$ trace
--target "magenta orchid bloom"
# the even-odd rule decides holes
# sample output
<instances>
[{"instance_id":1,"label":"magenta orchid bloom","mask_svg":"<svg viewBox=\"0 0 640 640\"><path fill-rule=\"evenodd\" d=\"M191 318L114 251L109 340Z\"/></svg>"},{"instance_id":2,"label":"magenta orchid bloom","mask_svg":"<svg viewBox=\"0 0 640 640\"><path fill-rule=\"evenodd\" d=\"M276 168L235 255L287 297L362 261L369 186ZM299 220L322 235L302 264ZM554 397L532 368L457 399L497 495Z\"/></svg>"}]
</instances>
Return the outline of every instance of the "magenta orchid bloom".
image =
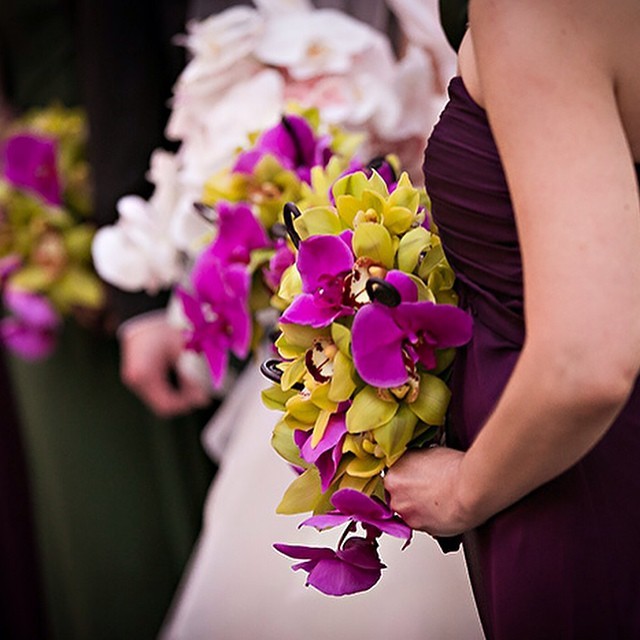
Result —
<instances>
[{"instance_id":1,"label":"magenta orchid bloom","mask_svg":"<svg viewBox=\"0 0 640 640\"><path fill-rule=\"evenodd\" d=\"M310 183L311 168L315 166L325 167L332 155L328 137L322 137L316 138L312 128L304 118L294 115L285 115L278 125L264 132L258 139L254 148L240 154L233 168L234 172L251 174L263 156L269 154L275 157L285 169L295 171L299 178L305 182Z\"/></svg>"},{"instance_id":2,"label":"magenta orchid bloom","mask_svg":"<svg viewBox=\"0 0 640 640\"><path fill-rule=\"evenodd\" d=\"M11 254L0 258L0 287L3 286L6 281L11 275L15 271L22 265L22 260L20 256L16 254Z\"/></svg>"},{"instance_id":3,"label":"magenta orchid bloom","mask_svg":"<svg viewBox=\"0 0 640 640\"><path fill-rule=\"evenodd\" d=\"M307 325L317 328L326 327L339 317L353 315L355 309L344 302L345 278L351 271L354 264L354 257L351 249L342 237L326 235L316 235L308 238L300 243L297 262L302 281L302 294L297 296L281 317L281 322Z\"/></svg>"},{"instance_id":4,"label":"magenta orchid bloom","mask_svg":"<svg viewBox=\"0 0 640 640\"><path fill-rule=\"evenodd\" d=\"M263 277L268 287L275 292L278 290L284 271L295 262L295 255L291 250L285 239L277 239L275 247L275 252L268 264L263 270Z\"/></svg>"},{"instance_id":5,"label":"magenta orchid bloom","mask_svg":"<svg viewBox=\"0 0 640 640\"><path fill-rule=\"evenodd\" d=\"M199 259L194 268L192 279L195 292L193 296L180 288L177 292L180 298L186 315L192 326L187 336L186 347L199 353L204 353L210 369L213 383L216 388L220 387L227 371L229 350L241 359L248 355L251 337L251 318L248 306L250 277L245 267L238 265L224 265L213 256L206 254Z\"/></svg>"},{"instance_id":6,"label":"magenta orchid bloom","mask_svg":"<svg viewBox=\"0 0 640 640\"><path fill-rule=\"evenodd\" d=\"M288 557L304 561L292 566L293 570L303 570L308 572L306 586L311 586L328 595L341 596L366 591L375 585L381 577L381 572L385 565L381 562L377 552L377 541L366 538L351 537L336 551L329 548L318 548L294 545L275 544L274 548Z\"/></svg>"},{"instance_id":7,"label":"magenta orchid bloom","mask_svg":"<svg viewBox=\"0 0 640 640\"><path fill-rule=\"evenodd\" d=\"M253 214L251 208L244 203L234 204L222 202L217 205L216 209L218 216L218 234L212 245L207 249L207 253L212 254L223 263L237 263L248 264L250 260L252 251L269 246L270 242L263 227Z\"/></svg>"},{"instance_id":8,"label":"magenta orchid bloom","mask_svg":"<svg viewBox=\"0 0 640 640\"><path fill-rule=\"evenodd\" d=\"M61 318L46 298L36 294L12 288L7 288L4 293L3 300L4 306L12 315L0 320L0 341L21 357L28 360L36 360L44 358L50 355L55 347L57 333L61 324Z\"/></svg>"},{"instance_id":9,"label":"magenta orchid bloom","mask_svg":"<svg viewBox=\"0 0 640 640\"><path fill-rule=\"evenodd\" d=\"M342 446L347 432L344 412L331 416L322 437L315 447L312 444L312 431L295 430L294 435L295 444L299 447L301 458L307 462L315 465L319 472L322 491L327 491L334 477L342 456Z\"/></svg>"},{"instance_id":10,"label":"magenta orchid bloom","mask_svg":"<svg viewBox=\"0 0 640 640\"><path fill-rule=\"evenodd\" d=\"M411 539L412 531L410 527L385 504L378 500L354 489L346 488L338 491L330 498L335 510L322 515L313 516L302 522L300 526L312 526L319 530L341 525L350 522L358 522L367 528L373 528L376 535L383 532L406 541Z\"/></svg>"},{"instance_id":11,"label":"magenta orchid bloom","mask_svg":"<svg viewBox=\"0 0 640 640\"><path fill-rule=\"evenodd\" d=\"M47 203L55 206L62 204L62 194L59 177L56 165L56 143L54 139L41 136L21 134L9 138L5 144L2 162L4 175L9 183L18 188L24 188L37 194Z\"/></svg>"},{"instance_id":12,"label":"magenta orchid bloom","mask_svg":"<svg viewBox=\"0 0 640 640\"><path fill-rule=\"evenodd\" d=\"M368 385L384 388L392 388L406 383L410 376L407 367L407 358L414 364L421 363L427 370L436 367L436 350L464 345L470 340L472 331L472 319L467 313L455 306L424 301L417 301L417 289L407 285L408 277L400 272L389 272L385 279L398 290L402 301L396 306L386 306L376 301L361 308L355 317L352 329L352 352L355 366L360 376Z\"/></svg>"}]
</instances>

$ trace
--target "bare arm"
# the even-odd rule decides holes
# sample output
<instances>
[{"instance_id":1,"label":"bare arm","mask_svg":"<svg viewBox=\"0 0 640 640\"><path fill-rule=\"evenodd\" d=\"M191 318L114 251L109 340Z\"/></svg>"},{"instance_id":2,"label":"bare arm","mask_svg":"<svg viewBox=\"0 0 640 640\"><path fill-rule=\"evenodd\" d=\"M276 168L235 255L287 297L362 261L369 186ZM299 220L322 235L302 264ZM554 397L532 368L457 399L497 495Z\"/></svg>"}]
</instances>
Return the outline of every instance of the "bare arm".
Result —
<instances>
[{"instance_id":1,"label":"bare arm","mask_svg":"<svg viewBox=\"0 0 640 640\"><path fill-rule=\"evenodd\" d=\"M523 260L527 337L518 364L495 410L467 454L445 451L411 455L387 476L394 506L412 525L437 533L453 533L478 524L576 463L604 435L628 397L640 365L640 212L636 180L626 134L616 105L615 80L607 49L607 30L600 34L595 1L581 4L587 16L575 17L576 8L568 0L474 0L471 6L471 22L481 90L506 173L515 209ZM419 465L423 479L411 484Z\"/></svg>"}]
</instances>

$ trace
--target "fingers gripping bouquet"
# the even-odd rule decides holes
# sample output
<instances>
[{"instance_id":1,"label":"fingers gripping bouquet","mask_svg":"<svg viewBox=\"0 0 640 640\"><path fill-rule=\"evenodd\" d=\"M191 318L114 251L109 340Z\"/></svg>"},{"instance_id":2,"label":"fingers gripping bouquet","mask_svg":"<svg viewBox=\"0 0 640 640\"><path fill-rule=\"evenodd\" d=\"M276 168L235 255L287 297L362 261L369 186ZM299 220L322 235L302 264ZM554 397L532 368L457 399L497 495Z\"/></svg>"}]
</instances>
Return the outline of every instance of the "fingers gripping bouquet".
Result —
<instances>
[{"instance_id":1,"label":"fingers gripping bouquet","mask_svg":"<svg viewBox=\"0 0 640 640\"><path fill-rule=\"evenodd\" d=\"M384 171L349 173L333 184L329 204L305 207L285 206L285 222L296 251L294 263L285 271L275 301L283 308L276 345L280 359L266 362L262 369L276 384L262 394L266 405L284 413L273 432L273 447L298 472L277 509L282 514L313 513L301 525L321 529L346 526L337 550L277 544L276 549L300 562L292 568L308 571L307 584L329 595L343 595L367 590L379 580L383 566L377 552L378 538L385 533L409 542L412 530L388 507L382 479L385 469L393 465L408 448L439 441L450 394L445 379L455 348L469 341L472 319L456 306L452 272L445 259L440 241L429 219L426 194L412 186L406 174L384 178Z\"/></svg>"}]
</instances>

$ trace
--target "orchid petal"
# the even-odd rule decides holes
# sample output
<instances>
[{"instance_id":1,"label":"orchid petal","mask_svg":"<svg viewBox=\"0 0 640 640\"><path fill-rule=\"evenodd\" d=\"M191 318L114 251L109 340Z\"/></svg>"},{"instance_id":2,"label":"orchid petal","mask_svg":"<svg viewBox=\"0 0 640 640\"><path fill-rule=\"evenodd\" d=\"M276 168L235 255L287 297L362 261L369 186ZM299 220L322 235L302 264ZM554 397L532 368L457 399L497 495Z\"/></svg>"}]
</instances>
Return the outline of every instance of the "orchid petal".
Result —
<instances>
[{"instance_id":1,"label":"orchid petal","mask_svg":"<svg viewBox=\"0 0 640 640\"><path fill-rule=\"evenodd\" d=\"M25 291L20 290L14 287L7 287L4 292L3 299L4 304L9 311L17 316L22 324L41 330L51 330L57 328L61 323L61 318L47 299L40 295Z\"/></svg>"},{"instance_id":2,"label":"orchid petal","mask_svg":"<svg viewBox=\"0 0 640 640\"><path fill-rule=\"evenodd\" d=\"M311 467L295 479L289 486L276 510L277 513L289 515L294 514L303 513L314 510L322 495L319 473L315 468Z\"/></svg>"},{"instance_id":3,"label":"orchid petal","mask_svg":"<svg viewBox=\"0 0 640 640\"><path fill-rule=\"evenodd\" d=\"M402 271L408 273L412 273L418 264L421 255L430 248L431 234L423 227L418 227L408 231L400 240L397 257L398 261L398 268Z\"/></svg>"},{"instance_id":4,"label":"orchid petal","mask_svg":"<svg viewBox=\"0 0 640 640\"><path fill-rule=\"evenodd\" d=\"M418 298L418 289L411 277L401 271L395 270L391 270L386 273L385 280L399 292L402 302L416 302Z\"/></svg>"},{"instance_id":5,"label":"orchid petal","mask_svg":"<svg viewBox=\"0 0 640 640\"><path fill-rule=\"evenodd\" d=\"M472 330L472 320L468 313L452 305L443 305L426 302L417 302L413 303L403 303L396 309L394 317L399 327L407 333L417 333L421 331L427 331L437 342L437 348L457 347L465 344L471 338Z\"/></svg>"},{"instance_id":6,"label":"orchid petal","mask_svg":"<svg viewBox=\"0 0 640 640\"><path fill-rule=\"evenodd\" d=\"M385 227L381 224L370 222L362 222L355 228L353 239L353 251L357 257L368 257L389 269L393 267L395 252L391 236Z\"/></svg>"},{"instance_id":7,"label":"orchid petal","mask_svg":"<svg viewBox=\"0 0 640 640\"><path fill-rule=\"evenodd\" d=\"M408 380L408 374L402 353L402 343L404 335L387 308L374 303L363 307L356 314L352 329L352 350L355 367L361 378L367 383L377 387L391 387L403 385Z\"/></svg>"},{"instance_id":8,"label":"orchid petal","mask_svg":"<svg viewBox=\"0 0 640 640\"><path fill-rule=\"evenodd\" d=\"M327 451L334 448L339 442L346 432L346 426L344 414L335 414L330 417L322 438L315 446L312 443L312 438L308 439L301 449L301 457L309 463L315 463L320 456Z\"/></svg>"},{"instance_id":9,"label":"orchid petal","mask_svg":"<svg viewBox=\"0 0 640 640\"><path fill-rule=\"evenodd\" d=\"M291 323L310 326L316 328L328 327L335 319L350 312L349 308L345 307L323 307L316 304L315 297L311 294L300 294L285 311L280 319L280 323Z\"/></svg>"},{"instance_id":10,"label":"orchid petal","mask_svg":"<svg viewBox=\"0 0 640 640\"><path fill-rule=\"evenodd\" d=\"M356 394L354 398L351 406L346 413L346 422L348 433L360 433L366 431L375 429L391 420L395 414L399 405L395 402L389 402L379 398L376 389L367 386Z\"/></svg>"},{"instance_id":11,"label":"orchid petal","mask_svg":"<svg viewBox=\"0 0 640 640\"><path fill-rule=\"evenodd\" d=\"M407 405L415 415L427 424L437 426L443 425L445 420L447 410L451 395L451 393L445 382L436 376L424 373L420 376L419 393L417 398L414 402Z\"/></svg>"},{"instance_id":12,"label":"orchid petal","mask_svg":"<svg viewBox=\"0 0 640 640\"><path fill-rule=\"evenodd\" d=\"M52 205L62 205L62 192L56 164L56 143L54 139L41 136L23 134L10 137L4 147L3 160L0 165L4 165L4 176L8 182L16 187L30 190L42 197L45 202Z\"/></svg>"},{"instance_id":13,"label":"orchid petal","mask_svg":"<svg viewBox=\"0 0 640 640\"><path fill-rule=\"evenodd\" d=\"M305 240L300 244L297 265L303 281L303 292L311 293L324 284L323 277L330 276L338 276L351 270L354 262L353 254L350 248L338 237L330 235L313 236Z\"/></svg>"},{"instance_id":14,"label":"orchid petal","mask_svg":"<svg viewBox=\"0 0 640 640\"><path fill-rule=\"evenodd\" d=\"M368 540L356 537L352 537L347 539L342 548L337 551L337 556L352 565L365 569L369 569L380 570L384 567L379 558L377 551L377 544Z\"/></svg>"},{"instance_id":15,"label":"orchid petal","mask_svg":"<svg viewBox=\"0 0 640 640\"><path fill-rule=\"evenodd\" d=\"M324 514L310 517L303 521L299 526L310 526L315 528L320 531L342 525L350 521L352 519L349 515L337 513L331 513L329 514Z\"/></svg>"},{"instance_id":16,"label":"orchid petal","mask_svg":"<svg viewBox=\"0 0 640 640\"><path fill-rule=\"evenodd\" d=\"M312 560L317 560L325 558L335 558L335 551L329 548L310 547L301 545L290 545L282 543L276 543L272 545L276 550L283 554L295 559Z\"/></svg>"},{"instance_id":17,"label":"orchid petal","mask_svg":"<svg viewBox=\"0 0 640 640\"><path fill-rule=\"evenodd\" d=\"M33 361L41 359L50 355L55 347L56 341L55 332L44 330L21 323L18 319L12 318L3 318L0 322L0 343L4 343L7 347L24 359Z\"/></svg>"},{"instance_id":18,"label":"orchid petal","mask_svg":"<svg viewBox=\"0 0 640 640\"><path fill-rule=\"evenodd\" d=\"M374 586L381 578L381 569L364 569L347 563L337 559L331 559L321 560L309 574L307 584L328 595L340 596L365 591Z\"/></svg>"}]
</instances>

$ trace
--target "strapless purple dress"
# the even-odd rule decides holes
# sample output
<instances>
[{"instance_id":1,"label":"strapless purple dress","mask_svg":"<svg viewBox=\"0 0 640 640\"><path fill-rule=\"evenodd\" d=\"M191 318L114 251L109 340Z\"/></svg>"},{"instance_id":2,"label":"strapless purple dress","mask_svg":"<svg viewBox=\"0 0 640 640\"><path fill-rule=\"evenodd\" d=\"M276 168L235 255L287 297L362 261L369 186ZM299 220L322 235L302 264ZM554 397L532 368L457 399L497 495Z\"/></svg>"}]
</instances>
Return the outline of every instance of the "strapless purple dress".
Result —
<instances>
[{"instance_id":1,"label":"strapless purple dress","mask_svg":"<svg viewBox=\"0 0 640 640\"><path fill-rule=\"evenodd\" d=\"M474 591L487 637L493 640L581 640L640 639L640 384L636 387L627 405L600 443L575 466L463 537ZM475 318L473 340L457 355L452 380L453 397L448 426L450 444L464 450L470 446L497 402L519 356L525 334L521 256L511 201L499 155L484 110L472 100L460 78L454 78L449 88L449 102L431 136L425 157L426 184L449 261L457 276L457 286L462 304Z\"/></svg>"}]
</instances>

